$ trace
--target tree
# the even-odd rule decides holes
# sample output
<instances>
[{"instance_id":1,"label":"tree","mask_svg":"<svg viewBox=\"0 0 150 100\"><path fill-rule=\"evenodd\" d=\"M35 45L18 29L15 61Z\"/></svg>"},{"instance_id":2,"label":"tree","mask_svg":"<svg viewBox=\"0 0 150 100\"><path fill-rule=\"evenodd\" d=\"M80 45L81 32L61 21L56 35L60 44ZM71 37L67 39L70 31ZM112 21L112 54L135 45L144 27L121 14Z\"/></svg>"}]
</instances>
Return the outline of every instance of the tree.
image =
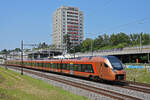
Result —
<instances>
[{"instance_id":1,"label":"tree","mask_svg":"<svg viewBox=\"0 0 150 100\"><path fill-rule=\"evenodd\" d=\"M129 36L132 46L137 45L138 37L139 39L139 34L132 33L134 34L130 34Z\"/></svg>"},{"instance_id":2,"label":"tree","mask_svg":"<svg viewBox=\"0 0 150 100\"><path fill-rule=\"evenodd\" d=\"M8 50L7 49L3 49L0 53L3 54L7 54L8 52Z\"/></svg>"},{"instance_id":3,"label":"tree","mask_svg":"<svg viewBox=\"0 0 150 100\"><path fill-rule=\"evenodd\" d=\"M84 40L81 44L81 52L90 51L91 49L91 47L92 39L88 38L85 39L87 40Z\"/></svg>"},{"instance_id":4,"label":"tree","mask_svg":"<svg viewBox=\"0 0 150 100\"><path fill-rule=\"evenodd\" d=\"M66 44L67 52L70 52L71 47L72 48L70 40L70 36L67 34L63 36L63 43L65 43Z\"/></svg>"},{"instance_id":5,"label":"tree","mask_svg":"<svg viewBox=\"0 0 150 100\"><path fill-rule=\"evenodd\" d=\"M39 49L49 48L49 45L44 42L43 43L39 43L38 48Z\"/></svg>"},{"instance_id":6,"label":"tree","mask_svg":"<svg viewBox=\"0 0 150 100\"><path fill-rule=\"evenodd\" d=\"M150 45L150 34L145 33L143 34L142 35L142 44L145 45Z\"/></svg>"},{"instance_id":7,"label":"tree","mask_svg":"<svg viewBox=\"0 0 150 100\"><path fill-rule=\"evenodd\" d=\"M103 43L102 43L104 40L102 36L100 35L94 40L94 44L93 45L95 50L99 49L99 48L103 47Z\"/></svg>"},{"instance_id":8,"label":"tree","mask_svg":"<svg viewBox=\"0 0 150 100\"><path fill-rule=\"evenodd\" d=\"M21 49L19 48L15 48L14 51L17 52L21 52Z\"/></svg>"}]
</instances>

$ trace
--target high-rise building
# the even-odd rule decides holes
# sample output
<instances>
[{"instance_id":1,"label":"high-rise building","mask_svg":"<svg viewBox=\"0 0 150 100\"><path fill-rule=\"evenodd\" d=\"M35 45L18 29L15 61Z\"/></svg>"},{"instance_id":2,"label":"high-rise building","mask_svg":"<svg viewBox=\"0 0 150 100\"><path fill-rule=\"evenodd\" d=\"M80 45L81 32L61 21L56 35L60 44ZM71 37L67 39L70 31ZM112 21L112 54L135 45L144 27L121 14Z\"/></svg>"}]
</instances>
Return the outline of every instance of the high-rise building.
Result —
<instances>
[{"instance_id":1,"label":"high-rise building","mask_svg":"<svg viewBox=\"0 0 150 100\"><path fill-rule=\"evenodd\" d=\"M83 12L81 11L79 11L79 9L75 7L62 6L56 10L53 14L52 19L52 45L56 45L57 47L61 47L65 45L64 41L64 37L67 33L68 34L70 42L72 46L75 46L79 44L83 41Z\"/></svg>"}]
</instances>

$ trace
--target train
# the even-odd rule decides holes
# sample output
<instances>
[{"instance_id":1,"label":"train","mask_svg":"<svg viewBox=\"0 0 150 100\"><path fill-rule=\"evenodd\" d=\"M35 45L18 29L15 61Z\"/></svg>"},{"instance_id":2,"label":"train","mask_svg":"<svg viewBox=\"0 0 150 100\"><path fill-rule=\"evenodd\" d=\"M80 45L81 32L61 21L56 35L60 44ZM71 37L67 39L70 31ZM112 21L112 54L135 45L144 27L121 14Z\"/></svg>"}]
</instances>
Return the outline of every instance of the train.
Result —
<instances>
[{"instance_id":1,"label":"train","mask_svg":"<svg viewBox=\"0 0 150 100\"><path fill-rule=\"evenodd\" d=\"M94 80L99 80L116 81L122 81L126 80L126 73L124 69L124 67L120 60L117 57L113 56L91 56L87 57L79 57L71 59L58 59L40 60L24 60L23 62L20 60L8 60L4 63L9 66L13 66L22 67L23 64L23 67L28 68L34 69L47 71L52 72L60 73L70 75L82 77L87 78Z\"/></svg>"}]
</instances>

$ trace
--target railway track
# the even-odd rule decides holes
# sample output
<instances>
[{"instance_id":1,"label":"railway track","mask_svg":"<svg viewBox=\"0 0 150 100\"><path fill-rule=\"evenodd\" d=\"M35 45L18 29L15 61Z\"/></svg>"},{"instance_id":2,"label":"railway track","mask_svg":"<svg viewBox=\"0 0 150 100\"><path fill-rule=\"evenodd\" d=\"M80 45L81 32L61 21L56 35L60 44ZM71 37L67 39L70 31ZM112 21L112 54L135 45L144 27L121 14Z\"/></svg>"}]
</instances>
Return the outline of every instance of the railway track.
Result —
<instances>
[{"instance_id":1,"label":"railway track","mask_svg":"<svg viewBox=\"0 0 150 100\"><path fill-rule=\"evenodd\" d=\"M31 70L24 70L24 72L31 74L38 75L36 76L42 77L47 79L56 81L67 85L71 85L71 86L79 88L90 92L97 93L97 94L112 98L118 100L141 100L141 99L136 97L127 95L120 93L105 89L99 88L93 87L95 86L86 85L81 83L75 82L68 80L67 80L53 76L50 76L40 72L36 72ZM13 69L21 70L19 68L13 67Z\"/></svg>"},{"instance_id":2,"label":"railway track","mask_svg":"<svg viewBox=\"0 0 150 100\"><path fill-rule=\"evenodd\" d=\"M127 89L129 89L137 91L146 93L150 94L150 87L145 86L145 85L141 87L141 85L140 84L136 85L138 84L134 85L133 84L135 83L129 83L128 85L120 86L121 87Z\"/></svg>"},{"instance_id":3,"label":"railway track","mask_svg":"<svg viewBox=\"0 0 150 100\"><path fill-rule=\"evenodd\" d=\"M143 83L130 81L125 81L125 82L133 85L137 85L146 87L150 88L150 84Z\"/></svg>"}]
</instances>

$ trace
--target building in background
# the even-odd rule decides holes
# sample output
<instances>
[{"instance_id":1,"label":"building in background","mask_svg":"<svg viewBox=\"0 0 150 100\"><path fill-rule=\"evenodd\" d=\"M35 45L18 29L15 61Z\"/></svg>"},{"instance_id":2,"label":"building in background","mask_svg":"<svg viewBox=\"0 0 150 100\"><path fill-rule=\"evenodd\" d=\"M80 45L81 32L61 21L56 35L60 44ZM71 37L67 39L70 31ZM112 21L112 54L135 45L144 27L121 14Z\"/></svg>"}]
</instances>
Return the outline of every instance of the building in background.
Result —
<instances>
[{"instance_id":1,"label":"building in background","mask_svg":"<svg viewBox=\"0 0 150 100\"><path fill-rule=\"evenodd\" d=\"M56 46L61 48L65 46L64 39L64 35L68 34L70 42L72 46L75 46L79 44L83 41L83 12L81 11L79 11L79 9L75 7L62 6L56 10L53 14L52 19L52 36L51 34L52 40L52 45L56 45Z\"/></svg>"}]
</instances>

